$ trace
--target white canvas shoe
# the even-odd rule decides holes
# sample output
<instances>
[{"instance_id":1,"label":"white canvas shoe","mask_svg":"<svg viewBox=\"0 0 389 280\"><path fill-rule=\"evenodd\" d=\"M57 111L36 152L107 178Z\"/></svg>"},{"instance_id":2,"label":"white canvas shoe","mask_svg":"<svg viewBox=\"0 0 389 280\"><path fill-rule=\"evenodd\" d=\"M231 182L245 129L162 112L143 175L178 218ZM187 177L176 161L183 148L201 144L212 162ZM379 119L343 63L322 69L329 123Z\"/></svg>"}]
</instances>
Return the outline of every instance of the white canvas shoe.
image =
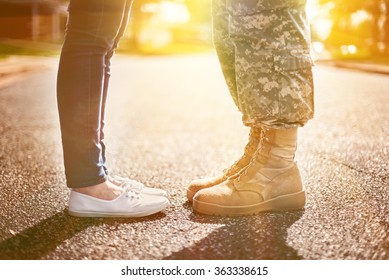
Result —
<instances>
[{"instance_id":1,"label":"white canvas shoe","mask_svg":"<svg viewBox=\"0 0 389 280\"><path fill-rule=\"evenodd\" d=\"M165 196L149 195L142 192L140 193L133 190L131 185L128 184L121 189L121 194L116 198L112 200L106 200L100 199L74 191L72 189L69 200L69 214L73 216L84 217L142 217L154 214L163 210L169 205L169 201Z\"/></svg>"},{"instance_id":2,"label":"white canvas shoe","mask_svg":"<svg viewBox=\"0 0 389 280\"><path fill-rule=\"evenodd\" d=\"M117 186L122 187L126 186L130 186L131 189L138 193L140 193L150 195L162 196L167 197L167 192L164 190L156 188L145 187L144 184L137 181L126 178L125 178L118 176L112 176L108 175L108 180Z\"/></svg>"}]
</instances>

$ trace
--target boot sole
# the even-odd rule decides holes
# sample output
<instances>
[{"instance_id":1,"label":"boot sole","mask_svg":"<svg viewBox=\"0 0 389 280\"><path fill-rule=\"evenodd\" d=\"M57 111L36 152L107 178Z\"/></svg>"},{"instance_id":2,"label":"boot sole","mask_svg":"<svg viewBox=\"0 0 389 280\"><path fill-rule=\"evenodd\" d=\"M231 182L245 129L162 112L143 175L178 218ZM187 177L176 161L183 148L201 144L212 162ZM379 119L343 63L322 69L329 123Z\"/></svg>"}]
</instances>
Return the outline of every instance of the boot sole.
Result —
<instances>
[{"instance_id":1,"label":"boot sole","mask_svg":"<svg viewBox=\"0 0 389 280\"><path fill-rule=\"evenodd\" d=\"M305 205L306 199L305 191L302 191L294 193L280 196L257 204L241 206L226 206L215 204L202 202L195 199L193 199L193 208L195 211L203 214L221 216L239 216L252 215L257 214L263 212L270 212L287 211L298 210L303 209Z\"/></svg>"}]
</instances>

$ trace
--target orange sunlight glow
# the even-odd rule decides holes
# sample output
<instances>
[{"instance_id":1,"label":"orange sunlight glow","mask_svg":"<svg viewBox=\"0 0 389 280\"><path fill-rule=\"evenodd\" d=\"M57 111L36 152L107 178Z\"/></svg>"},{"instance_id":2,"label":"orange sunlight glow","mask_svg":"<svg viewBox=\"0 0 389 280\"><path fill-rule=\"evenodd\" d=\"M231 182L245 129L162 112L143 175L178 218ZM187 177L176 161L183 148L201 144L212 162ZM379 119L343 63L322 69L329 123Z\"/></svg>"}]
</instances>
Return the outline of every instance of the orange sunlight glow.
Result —
<instances>
[{"instance_id":1,"label":"orange sunlight glow","mask_svg":"<svg viewBox=\"0 0 389 280\"><path fill-rule=\"evenodd\" d=\"M330 35L331 29L333 25L333 22L329 15L331 10L335 7L334 3L330 2L324 5L319 5L319 0L308 0L307 2L306 9L307 15L311 23L313 28L318 36L321 40L325 40Z\"/></svg>"},{"instance_id":2,"label":"orange sunlight glow","mask_svg":"<svg viewBox=\"0 0 389 280\"><path fill-rule=\"evenodd\" d=\"M152 13L156 15L156 20L166 23L175 24L183 23L187 23L190 19L190 14L185 4L177 2L166 1L162 1L158 3L152 3L146 4L142 7L142 11L148 13Z\"/></svg>"}]
</instances>

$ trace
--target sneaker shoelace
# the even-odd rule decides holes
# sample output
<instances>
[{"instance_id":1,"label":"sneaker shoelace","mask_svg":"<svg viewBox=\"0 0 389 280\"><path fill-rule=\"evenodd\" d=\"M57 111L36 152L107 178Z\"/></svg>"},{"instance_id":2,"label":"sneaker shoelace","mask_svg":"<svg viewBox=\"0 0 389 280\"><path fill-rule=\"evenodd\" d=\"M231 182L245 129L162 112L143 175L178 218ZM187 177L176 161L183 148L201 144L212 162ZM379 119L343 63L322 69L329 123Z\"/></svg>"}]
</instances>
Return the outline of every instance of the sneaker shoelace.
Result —
<instances>
[{"instance_id":1,"label":"sneaker shoelace","mask_svg":"<svg viewBox=\"0 0 389 280\"><path fill-rule=\"evenodd\" d=\"M143 188L144 188L144 184L141 183L137 181L126 178L125 178L118 176L112 176L113 180L119 184L120 184L120 187L122 187L124 192L126 193L126 197L135 198L133 197L139 198L139 194L140 195Z\"/></svg>"},{"instance_id":2,"label":"sneaker shoelace","mask_svg":"<svg viewBox=\"0 0 389 280\"><path fill-rule=\"evenodd\" d=\"M126 182L125 185L123 187L123 192L124 192L126 197L131 199L131 200L135 199L139 200L140 198L140 193L137 192L132 189L134 188L130 185L126 185L128 184Z\"/></svg>"}]
</instances>

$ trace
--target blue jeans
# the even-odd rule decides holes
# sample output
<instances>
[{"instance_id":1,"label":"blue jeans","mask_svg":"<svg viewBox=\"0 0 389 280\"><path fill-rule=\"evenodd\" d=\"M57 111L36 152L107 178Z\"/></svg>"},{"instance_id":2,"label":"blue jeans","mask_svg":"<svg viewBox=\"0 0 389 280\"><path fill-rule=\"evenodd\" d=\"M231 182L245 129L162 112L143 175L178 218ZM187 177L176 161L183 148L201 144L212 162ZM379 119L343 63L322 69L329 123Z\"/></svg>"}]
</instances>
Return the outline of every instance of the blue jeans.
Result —
<instances>
[{"instance_id":1,"label":"blue jeans","mask_svg":"<svg viewBox=\"0 0 389 280\"><path fill-rule=\"evenodd\" d=\"M62 138L65 172L68 187L75 188L94 185L104 182L108 173L106 165L104 137L104 122L105 108L110 72L110 60L126 27L132 3L132 0L71 0L68 8L69 14L66 33L59 64L57 84L57 98Z\"/></svg>"}]
</instances>

